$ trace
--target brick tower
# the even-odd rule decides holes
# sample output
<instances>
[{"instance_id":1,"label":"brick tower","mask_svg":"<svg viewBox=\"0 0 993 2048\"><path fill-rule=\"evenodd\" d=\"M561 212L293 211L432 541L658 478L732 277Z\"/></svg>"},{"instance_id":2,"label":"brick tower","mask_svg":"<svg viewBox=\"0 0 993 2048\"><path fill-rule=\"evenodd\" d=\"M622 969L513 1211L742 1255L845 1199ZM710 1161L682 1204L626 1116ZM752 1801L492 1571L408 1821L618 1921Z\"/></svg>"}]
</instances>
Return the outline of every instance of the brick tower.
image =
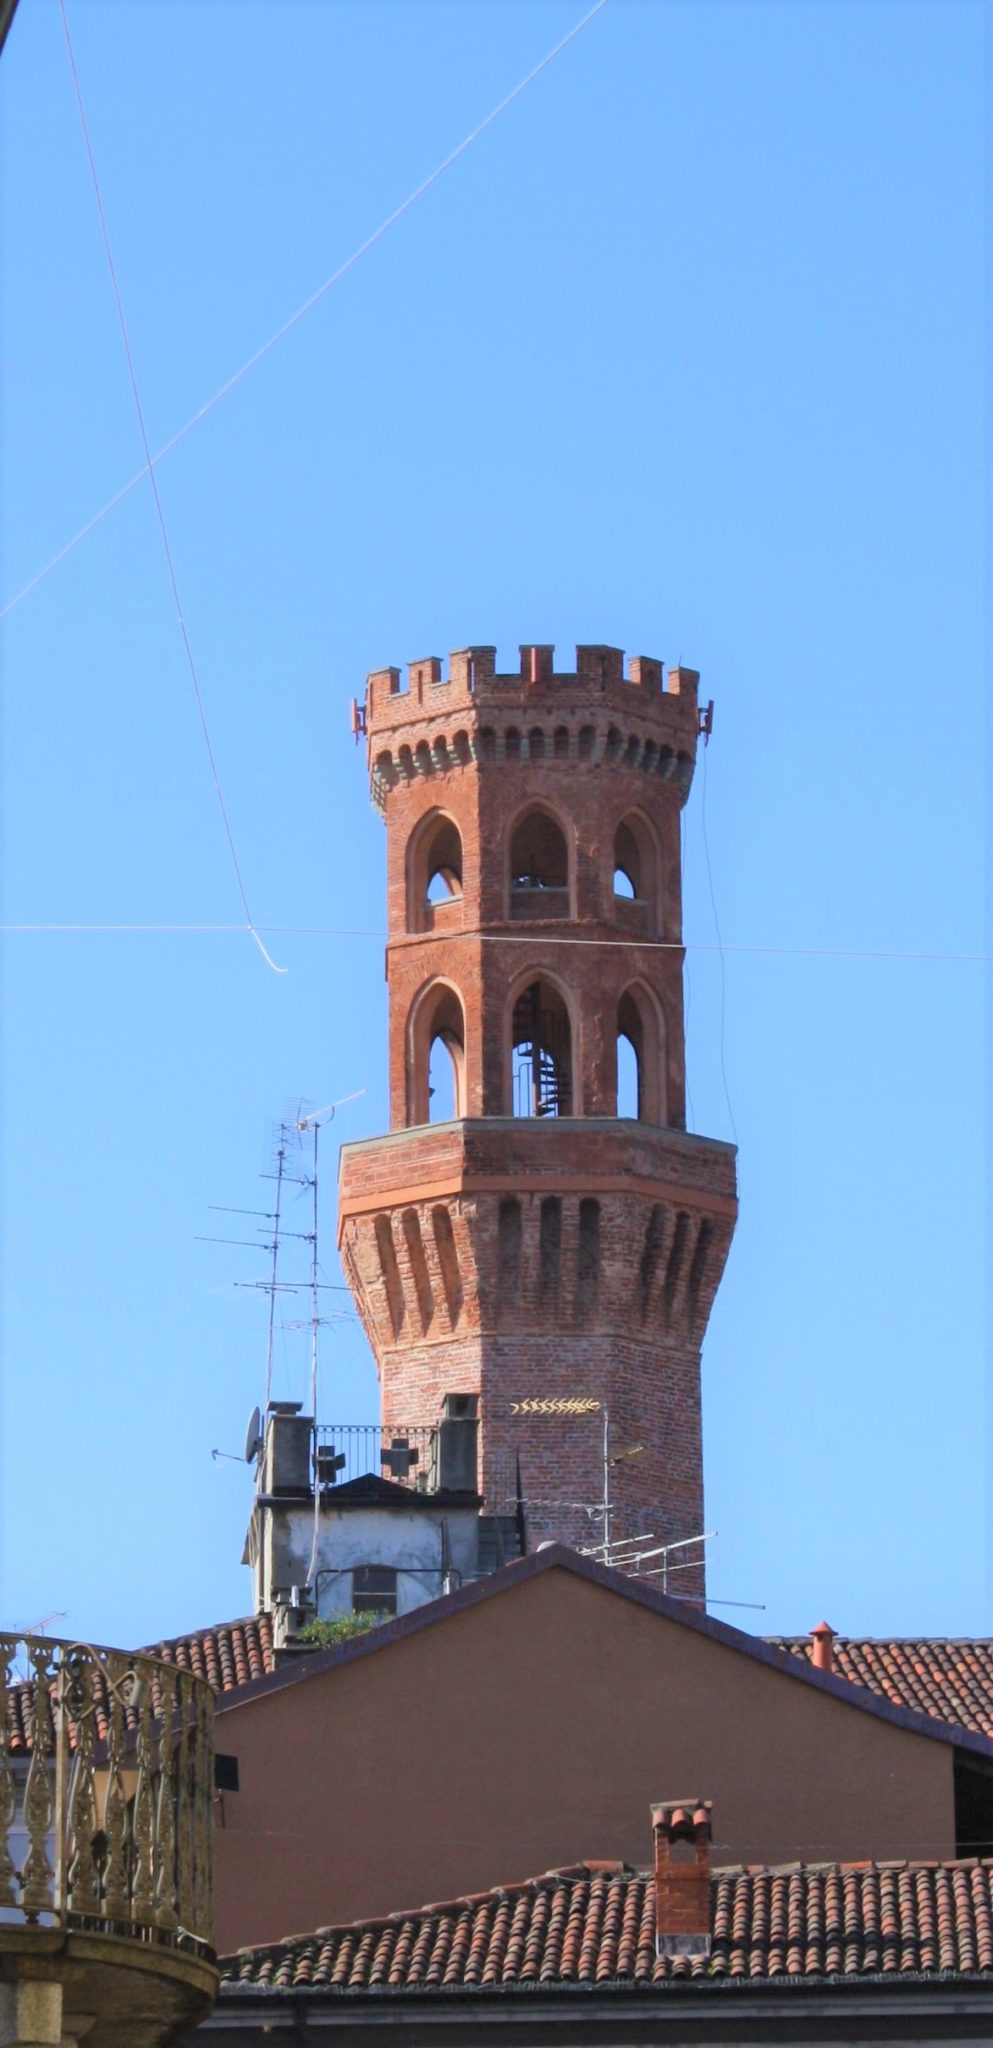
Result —
<instances>
[{"instance_id":1,"label":"brick tower","mask_svg":"<svg viewBox=\"0 0 993 2048\"><path fill-rule=\"evenodd\" d=\"M387 823L391 1133L342 1148L339 1235L346 1271L379 1367L384 1426L436 1423L448 1395L478 1395L482 1492L490 1513L505 1512L520 1475L529 1539L595 1543L602 1532L605 1409L609 1417L611 1535L678 1541L703 1532L700 1347L737 1213L733 1147L686 1133L679 814L692 780L699 727L696 673L634 658L606 646L578 647L575 673L555 673L551 646L525 646L518 675L497 674L490 646L453 653L447 678L436 658L412 664L406 690L394 668L371 674L357 726L366 733L372 795ZM671 1590L700 1595L702 1569L671 1576ZM630 1096L618 1114L619 1049Z\"/></svg>"}]
</instances>

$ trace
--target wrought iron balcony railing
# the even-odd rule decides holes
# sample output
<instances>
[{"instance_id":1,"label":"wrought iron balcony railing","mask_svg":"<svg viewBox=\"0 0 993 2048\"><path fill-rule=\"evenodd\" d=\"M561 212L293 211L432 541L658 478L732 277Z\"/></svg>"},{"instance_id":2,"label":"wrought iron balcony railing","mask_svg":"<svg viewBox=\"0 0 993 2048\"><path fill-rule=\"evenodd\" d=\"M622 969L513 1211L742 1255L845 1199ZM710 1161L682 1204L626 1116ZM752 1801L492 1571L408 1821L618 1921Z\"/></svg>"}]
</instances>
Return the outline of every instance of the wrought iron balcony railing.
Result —
<instances>
[{"instance_id":1,"label":"wrought iron balcony railing","mask_svg":"<svg viewBox=\"0 0 993 2048\"><path fill-rule=\"evenodd\" d=\"M48 1639L0 1634L0 1661L7 1712L0 1720L0 1925L5 1949L19 1926L29 1944L32 1930L124 1937L212 1962L212 1902L213 1696L207 1682L158 1658Z\"/></svg>"}]
</instances>

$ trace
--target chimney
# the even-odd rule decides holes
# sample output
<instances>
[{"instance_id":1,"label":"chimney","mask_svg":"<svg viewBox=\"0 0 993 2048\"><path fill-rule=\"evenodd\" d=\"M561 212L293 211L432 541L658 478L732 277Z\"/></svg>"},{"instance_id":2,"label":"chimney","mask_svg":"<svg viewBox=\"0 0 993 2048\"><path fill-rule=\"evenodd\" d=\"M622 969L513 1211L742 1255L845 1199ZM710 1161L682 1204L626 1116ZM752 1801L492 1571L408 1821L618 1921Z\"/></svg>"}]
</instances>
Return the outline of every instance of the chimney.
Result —
<instances>
[{"instance_id":1,"label":"chimney","mask_svg":"<svg viewBox=\"0 0 993 2048\"><path fill-rule=\"evenodd\" d=\"M811 1630L811 1661L813 1668L828 1673L833 1672L833 1646L836 1632L824 1620Z\"/></svg>"},{"instance_id":2,"label":"chimney","mask_svg":"<svg viewBox=\"0 0 993 2048\"><path fill-rule=\"evenodd\" d=\"M273 1601L273 1652L275 1668L279 1669L288 1661L301 1653L313 1654L316 1646L301 1639L302 1630L316 1616L316 1608L308 1587L295 1584L287 1588L276 1590Z\"/></svg>"},{"instance_id":3,"label":"chimney","mask_svg":"<svg viewBox=\"0 0 993 2048\"><path fill-rule=\"evenodd\" d=\"M266 1414L265 1439L260 1478L260 1492L276 1495L311 1495L313 1488L311 1472L313 1417L302 1414L300 1402L270 1401Z\"/></svg>"},{"instance_id":4,"label":"chimney","mask_svg":"<svg viewBox=\"0 0 993 2048\"><path fill-rule=\"evenodd\" d=\"M712 1838L712 1801L690 1799L651 1806L654 1841L656 1920L656 1951L659 1956L708 1956L711 1944L710 1879L710 1846Z\"/></svg>"}]
</instances>

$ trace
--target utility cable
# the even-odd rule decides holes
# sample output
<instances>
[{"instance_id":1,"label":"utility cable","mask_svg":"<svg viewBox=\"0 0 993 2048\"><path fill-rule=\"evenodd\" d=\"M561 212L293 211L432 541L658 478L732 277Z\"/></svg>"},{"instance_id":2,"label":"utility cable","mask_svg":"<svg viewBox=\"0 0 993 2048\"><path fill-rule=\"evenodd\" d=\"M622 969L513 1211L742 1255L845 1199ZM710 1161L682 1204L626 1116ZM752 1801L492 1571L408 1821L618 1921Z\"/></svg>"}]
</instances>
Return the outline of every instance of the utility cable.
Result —
<instances>
[{"instance_id":1,"label":"utility cable","mask_svg":"<svg viewBox=\"0 0 993 2048\"><path fill-rule=\"evenodd\" d=\"M123 303L69 25L66 0L58 0L70 68L130 382L146 464L142 475L147 474L154 500L167 568L215 791L248 930L267 965L278 975L287 972L273 961L262 942L252 918L210 734L197 668L182 604L171 546L154 466Z\"/></svg>"},{"instance_id":2,"label":"utility cable","mask_svg":"<svg viewBox=\"0 0 993 2048\"><path fill-rule=\"evenodd\" d=\"M725 956L718 915L713 880L706 821L707 771L708 748L705 740L703 757L701 820L707 877L720 965L720 1064L726 1104L735 1144L739 1143L728 1086L725 1057L726 1017L726 979Z\"/></svg>"},{"instance_id":3,"label":"utility cable","mask_svg":"<svg viewBox=\"0 0 993 2048\"><path fill-rule=\"evenodd\" d=\"M616 946L637 950L835 960L880 961L895 963L993 965L993 952L922 951L890 948L859 948L668 941L625 938L615 940L552 935L545 931L537 939L534 934L464 931L446 933L446 942L456 939L502 945L526 945L543 950L552 947L595 947L601 950ZM263 923L258 927L243 924L215 923L0 922L0 936L131 935L174 936L242 936L258 932L279 936L388 941L391 935L380 928L336 928Z\"/></svg>"},{"instance_id":4,"label":"utility cable","mask_svg":"<svg viewBox=\"0 0 993 2048\"><path fill-rule=\"evenodd\" d=\"M692 996L692 985L688 960L684 965L683 980L683 1058L689 1130L695 1129L695 1115L687 1065L687 1048L689 1043ZM687 833L686 828L687 812L685 806L680 813L680 900L685 902L685 874Z\"/></svg>"},{"instance_id":5,"label":"utility cable","mask_svg":"<svg viewBox=\"0 0 993 2048\"><path fill-rule=\"evenodd\" d=\"M356 248L244 363L218 388L154 456L145 442L146 467L140 469L0 611L1 621L31 594L109 515L204 418L242 382L352 268L362 259L529 87L605 7L608 0L598 0L464 138ZM64 0L60 1L65 25Z\"/></svg>"}]
</instances>

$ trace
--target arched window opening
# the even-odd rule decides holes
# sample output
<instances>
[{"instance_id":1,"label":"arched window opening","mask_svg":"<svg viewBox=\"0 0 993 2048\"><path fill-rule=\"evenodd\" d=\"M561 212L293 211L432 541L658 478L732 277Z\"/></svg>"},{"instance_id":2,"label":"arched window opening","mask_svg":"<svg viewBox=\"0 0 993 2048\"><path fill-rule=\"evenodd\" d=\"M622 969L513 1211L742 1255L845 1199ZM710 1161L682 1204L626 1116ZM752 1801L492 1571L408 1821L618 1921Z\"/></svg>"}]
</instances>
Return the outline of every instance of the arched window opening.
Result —
<instances>
[{"instance_id":1,"label":"arched window opening","mask_svg":"<svg viewBox=\"0 0 993 2048\"><path fill-rule=\"evenodd\" d=\"M552 985L538 978L521 992L514 1006L512 1041L512 1086L513 1114L520 1116L564 1116L572 1113L572 1064L570 1023L564 999Z\"/></svg>"},{"instance_id":2,"label":"arched window opening","mask_svg":"<svg viewBox=\"0 0 993 2048\"><path fill-rule=\"evenodd\" d=\"M618 824L614 837L613 854L613 893L615 912L627 929L653 933L657 928L657 908L659 900L659 864L657 843L651 827L643 817L632 812Z\"/></svg>"},{"instance_id":3,"label":"arched window opening","mask_svg":"<svg viewBox=\"0 0 993 2048\"><path fill-rule=\"evenodd\" d=\"M451 1120L465 1116L465 1032L462 1006L457 992L448 984L438 983L424 992L415 1005L410 1030L408 1079L408 1123L414 1125Z\"/></svg>"},{"instance_id":4,"label":"arched window opening","mask_svg":"<svg viewBox=\"0 0 993 2048\"><path fill-rule=\"evenodd\" d=\"M617 1117L637 1119L641 1116L640 1062L637 1049L630 1036L624 1032L619 1032L617 1042Z\"/></svg>"},{"instance_id":5,"label":"arched window opening","mask_svg":"<svg viewBox=\"0 0 993 2048\"><path fill-rule=\"evenodd\" d=\"M428 1121L453 1121L457 1117L458 1081L457 1059L461 1056L461 1048L440 1031L432 1040L429 1057L428 1088Z\"/></svg>"},{"instance_id":6,"label":"arched window opening","mask_svg":"<svg viewBox=\"0 0 993 2048\"><path fill-rule=\"evenodd\" d=\"M461 900L463 859L461 835L452 818L440 813L426 819L412 841L409 878L408 929L414 931L431 930L438 921L436 913Z\"/></svg>"},{"instance_id":7,"label":"arched window opening","mask_svg":"<svg viewBox=\"0 0 993 2048\"><path fill-rule=\"evenodd\" d=\"M661 1015L657 1003L646 989L633 987L624 992L618 1005L616 1025L616 1070L617 1082L616 1115L657 1124L665 1124L663 1038Z\"/></svg>"},{"instance_id":8,"label":"arched window opening","mask_svg":"<svg viewBox=\"0 0 993 2048\"><path fill-rule=\"evenodd\" d=\"M614 893L623 897L638 898L642 895L642 865L641 853L636 836L628 823L622 823L615 834L614 851Z\"/></svg>"},{"instance_id":9,"label":"arched window opening","mask_svg":"<svg viewBox=\"0 0 993 2048\"><path fill-rule=\"evenodd\" d=\"M510 880L512 896L552 891L567 892L569 880L568 850L564 833L555 819L544 810L532 810L519 819L512 833L510 847Z\"/></svg>"}]
</instances>

